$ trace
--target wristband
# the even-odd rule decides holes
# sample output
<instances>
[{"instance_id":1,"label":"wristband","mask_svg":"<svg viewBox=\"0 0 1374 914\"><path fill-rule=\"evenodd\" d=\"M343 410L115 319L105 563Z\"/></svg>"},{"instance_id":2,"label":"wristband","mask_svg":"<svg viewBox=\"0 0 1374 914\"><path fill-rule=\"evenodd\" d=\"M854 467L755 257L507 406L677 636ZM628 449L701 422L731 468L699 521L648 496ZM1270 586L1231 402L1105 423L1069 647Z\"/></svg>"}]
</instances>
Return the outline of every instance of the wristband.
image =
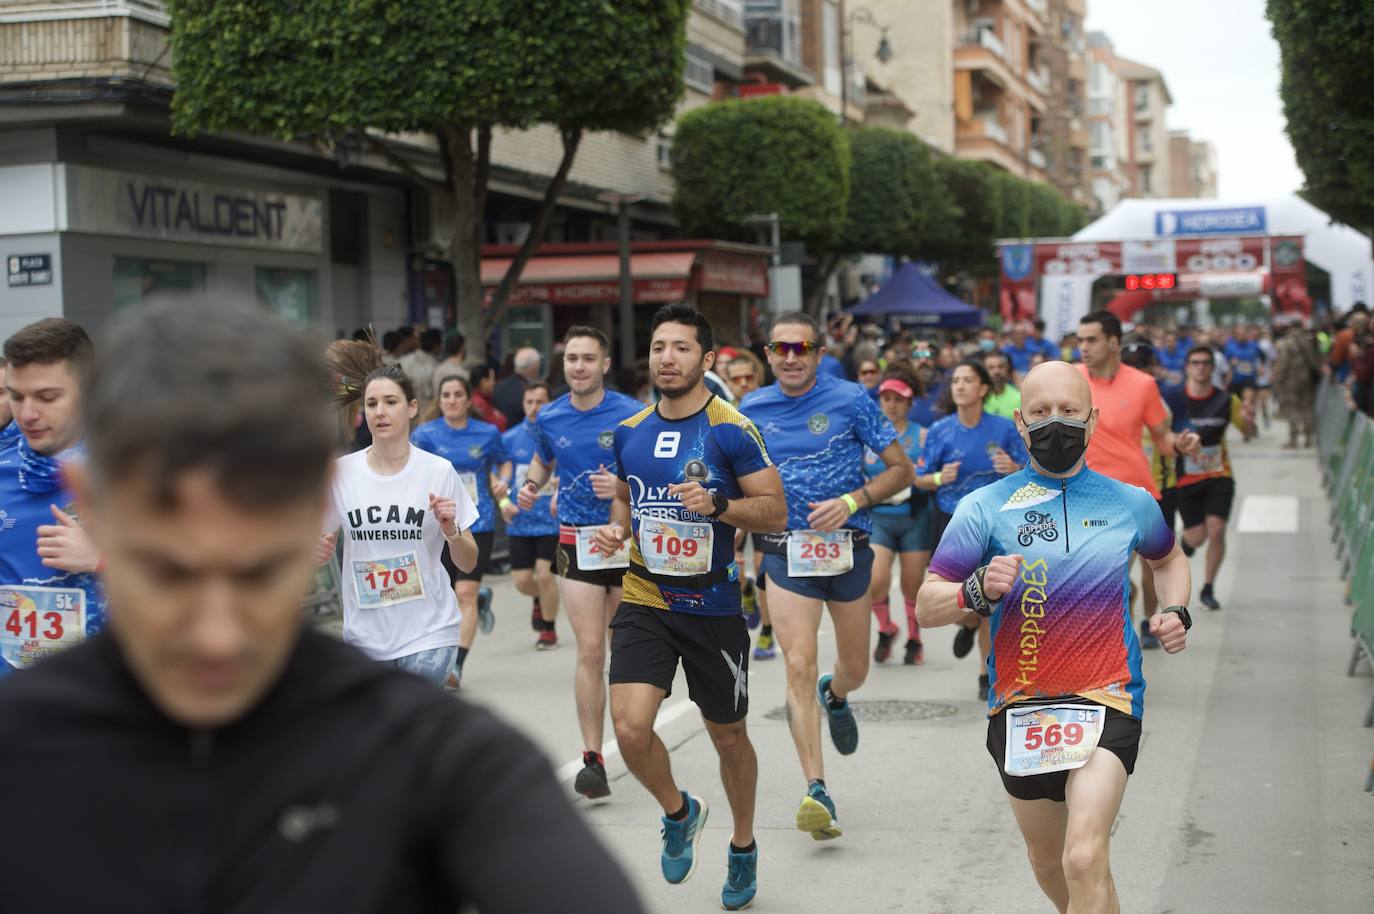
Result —
<instances>
[{"instance_id":1,"label":"wristband","mask_svg":"<svg viewBox=\"0 0 1374 914\"><path fill-rule=\"evenodd\" d=\"M942 471L936 471L931 477L937 487L937 488L943 485L942 478Z\"/></svg>"},{"instance_id":2,"label":"wristband","mask_svg":"<svg viewBox=\"0 0 1374 914\"><path fill-rule=\"evenodd\" d=\"M460 539L463 532L461 528L455 528L455 532L452 536L443 533L441 528L441 534L447 543L453 543Z\"/></svg>"},{"instance_id":3,"label":"wristband","mask_svg":"<svg viewBox=\"0 0 1374 914\"><path fill-rule=\"evenodd\" d=\"M498 505L501 509L505 509L511 507L513 503L508 495L501 499Z\"/></svg>"},{"instance_id":4,"label":"wristband","mask_svg":"<svg viewBox=\"0 0 1374 914\"><path fill-rule=\"evenodd\" d=\"M988 599L983 589L983 579L988 566L984 565L978 568L963 581L957 602L965 612L973 612L983 617L989 617L1000 600L993 601Z\"/></svg>"},{"instance_id":5,"label":"wristband","mask_svg":"<svg viewBox=\"0 0 1374 914\"><path fill-rule=\"evenodd\" d=\"M859 508L855 499L850 494L846 493L839 498L846 504L851 515L857 512Z\"/></svg>"}]
</instances>

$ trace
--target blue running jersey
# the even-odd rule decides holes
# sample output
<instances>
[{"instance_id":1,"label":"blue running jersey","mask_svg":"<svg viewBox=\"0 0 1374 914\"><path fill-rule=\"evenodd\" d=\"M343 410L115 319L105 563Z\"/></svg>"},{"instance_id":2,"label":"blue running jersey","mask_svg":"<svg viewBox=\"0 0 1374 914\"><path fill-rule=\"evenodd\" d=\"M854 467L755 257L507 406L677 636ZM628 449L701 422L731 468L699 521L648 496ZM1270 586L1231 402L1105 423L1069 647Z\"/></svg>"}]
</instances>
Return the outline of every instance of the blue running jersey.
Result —
<instances>
[{"instance_id":1,"label":"blue running jersey","mask_svg":"<svg viewBox=\"0 0 1374 914\"><path fill-rule=\"evenodd\" d=\"M925 474L937 472L947 463L959 462L960 466L954 483L943 485L935 491L936 506L947 514L953 514L957 504L965 495L1000 478L993 467L991 454L998 448L1004 450L1013 461L1024 466L1028 459L1026 448L1012 420L985 412L977 426L968 429L960 422L957 413L944 417L935 423L928 431L918 473Z\"/></svg>"},{"instance_id":2,"label":"blue running jersey","mask_svg":"<svg viewBox=\"0 0 1374 914\"><path fill-rule=\"evenodd\" d=\"M609 522L610 501L597 498L591 486L590 476L602 466L615 474L614 435L619 423L644 409L644 404L623 394L606 389L599 405L585 411L574 408L570 394L563 395L541 410L531 429L540 458L547 465L557 461L556 473L559 477L558 516L560 523L575 526L603 525Z\"/></svg>"},{"instance_id":3,"label":"blue running jersey","mask_svg":"<svg viewBox=\"0 0 1374 914\"><path fill-rule=\"evenodd\" d=\"M473 533L490 532L495 528L495 504L490 491L490 477L507 458L500 431L496 426L469 417L464 429L453 429L442 417L417 427L410 438L415 446L448 460L457 472L461 482L472 496L478 511L478 518L471 528Z\"/></svg>"},{"instance_id":4,"label":"blue running jersey","mask_svg":"<svg viewBox=\"0 0 1374 914\"><path fill-rule=\"evenodd\" d=\"M72 574L45 566L37 553L37 527L57 523L49 507L53 504L75 517L72 495L60 484L61 463L85 458L80 448L73 448L55 457L46 457L31 450L22 435L0 446L0 657L0 678L103 630L105 619L105 597L96 574ZM84 628L76 623L84 616Z\"/></svg>"},{"instance_id":5,"label":"blue running jersey","mask_svg":"<svg viewBox=\"0 0 1374 914\"><path fill-rule=\"evenodd\" d=\"M782 476L788 507L788 530L809 530L810 503L835 498L859 488L864 483L863 456L864 446L879 454L897 439L896 431L861 385L818 374L812 389L797 397L787 396L776 383L747 394L740 410L757 425ZM852 515L844 527L866 533L871 531L871 520L865 507Z\"/></svg>"},{"instance_id":6,"label":"blue running jersey","mask_svg":"<svg viewBox=\"0 0 1374 914\"><path fill-rule=\"evenodd\" d=\"M619 477L629 486L632 528L630 566L622 580L624 602L686 614L727 616L741 613L741 592L734 548L735 528L731 524L684 510L678 498L668 492L668 486L693 480L733 500L744 495L737 480L772 466L763 440L753 423L725 401L714 395L699 412L680 420L666 419L650 406L617 426L614 447ZM676 587L673 576L649 573L641 545L641 525L653 519L712 529L712 547L708 568L694 574L697 578L712 576L715 580ZM662 555L683 559L697 548L696 541L675 537L665 529L644 536L644 547Z\"/></svg>"},{"instance_id":7,"label":"blue running jersey","mask_svg":"<svg viewBox=\"0 0 1374 914\"><path fill-rule=\"evenodd\" d=\"M1174 549L1174 537L1153 497L1144 489L1122 483L1086 469L1065 481L1046 476L1027 468L979 489L960 502L932 558L929 570L950 581L960 581L998 555L1022 554L1020 577L995 608L991 617L992 651L989 657L989 716L1022 699L1079 696L1141 719L1145 685L1139 643L1130 612L1129 556L1135 551L1150 560L1162 559Z\"/></svg>"},{"instance_id":8,"label":"blue running jersey","mask_svg":"<svg viewBox=\"0 0 1374 914\"><path fill-rule=\"evenodd\" d=\"M1232 383L1253 383L1257 378L1264 355L1257 341L1239 341L1231 338L1225 345L1223 353L1230 362L1232 373Z\"/></svg>"},{"instance_id":9,"label":"blue running jersey","mask_svg":"<svg viewBox=\"0 0 1374 914\"><path fill-rule=\"evenodd\" d=\"M508 460L513 462L513 478L506 480L513 494L523 485L537 447L529 422L522 422L502 435ZM533 537L554 535L558 533L558 523L550 511L553 494L539 495L530 511L519 511L507 525L508 536Z\"/></svg>"},{"instance_id":10,"label":"blue running jersey","mask_svg":"<svg viewBox=\"0 0 1374 914\"><path fill-rule=\"evenodd\" d=\"M919 462L922 454L921 439L925 429L917 423L909 422L906 431L898 436L898 440L914 465ZM864 450L864 473L867 479L871 479L887 469L879 454L866 446ZM911 505L906 502L897 505L881 504L875 505L871 510L878 514L901 516L911 516ZM910 494L912 498L924 498L926 493L918 490Z\"/></svg>"}]
</instances>

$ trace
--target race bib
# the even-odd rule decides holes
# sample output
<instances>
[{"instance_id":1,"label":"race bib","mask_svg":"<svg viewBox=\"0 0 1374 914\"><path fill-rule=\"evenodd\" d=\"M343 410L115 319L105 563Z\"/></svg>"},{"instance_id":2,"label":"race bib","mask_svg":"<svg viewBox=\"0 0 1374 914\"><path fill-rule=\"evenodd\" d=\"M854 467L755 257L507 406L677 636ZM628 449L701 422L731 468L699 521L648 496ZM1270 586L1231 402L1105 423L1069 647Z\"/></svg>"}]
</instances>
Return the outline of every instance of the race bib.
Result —
<instances>
[{"instance_id":1,"label":"race bib","mask_svg":"<svg viewBox=\"0 0 1374 914\"><path fill-rule=\"evenodd\" d=\"M714 526L709 523L692 523L653 518L641 518L639 526L639 548L647 570L657 574L672 576L687 576L705 574L710 571L714 540Z\"/></svg>"},{"instance_id":2,"label":"race bib","mask_svg":"<svg viewBox=\"0 0 1374 914\"><path fill-rule=\"evenodd\" d=\"M1198 475L1216 472L1222 470L1222 448L1220 444L1201 448L1196 455L1184 455L1184 474L1189 475Z\"/></svg>"},{"instance_id":3,"label":"race bib","mask_svg":"<svg viewBox=\"0 0 1374 914\"><path fill-rule=\"evenodd\" d=\"M1174 386L1182 385L1185 381L1184 372L1176 370L1169 370L1166 374L1166 379L1169 385Z\"/></svg>"},{"instance_id":4,"label":"race bib","mask_svg":"<svg viewBox=\"0 0 1374 914\"><path fill-rule=\"evenodd\" d=\"M599 527L594 526L576 527L576 553L579 570L586 571L627 568L629 564L629 543L628 539L612 554L604 555L595 544L595 535Z\"/></svg>"},{"instance_id":5,"label":"race bib","mask_svg":"<svg viewBox=\"0 0 1374 914\"><path fill-rule=\"evenodd\" d=\"M1247 360L1238 360L1233 363L1233 373L1241 375L1253 375L1254 366L1252 362Z\"/></svg>"},{"instance_id":6,"label":"race bib","mask_svg":"<svg viewBox=\"0 0 1374 914\"><path fill-rule=\"evenodd\" d=\"M0 653L15 668L26 668L49 656L83 641L85 636L87 594L79 588L70 589L13 585L0 586L0 616L5 620L0 634Z\"/></svg>"},{"instance_id":7,"label":"race bib","mask_svg":"<svg viewBox=\"0 0 1374 914\"><path fill-rule=\"evenodd\" d=\"M460 482L468 493L474 506L478 506L478 490L477 475L473 473L459 473L458 476Z\"/></svg>"},{"instance_id":8,"label":"race bib","mask_svg":"<svg viewBox=\"0 0 1374 914\"><path fill-rule=\"evenodd\" d=\"M515 481L514 492L518 492L523 488L528 476L529 464L521 464L516 467L515 472ZM553 482L553 478L551 475L550 478L536 494L536 497L552 496L556 492L556 487Z\"/></svg>"},{"instance_id":9,"label":"race bib","mask_svg":"<svg viewBox=\"0 0 1374 914\"><path fill-rule=\"evenodd\" d=\"M798 530L789 532L787 551L789 577L822 577L843 574L853 568L853 548L850 529L842 529L837 531Z\"/></svg>"},{"instance_id":10,"label":"race bib","mask_svg":"<svg viewBox=\"0 0 1374 914\"><path fill-rule=\"evenodd\" d=\"M352 561L352 575L359 609L376 609L424 598L423 581L416 553L412 552L389 558Z\"/></svg>"},{"instance_id":11,"label":"race bib","mask_svg":"<svg viewBox=\"0 0 1374 914\"><path fill-rule=\"evenodd\" d=\"M1075 769L1084 765L1098 744L1105 719L1106 708L1099 705L1073 705L1051 706L1041 705L1020 709L1013 705L1004 712L1006 723L1006 740L1004 771L1011 776L1028 776Z\"/></svg>"}]
</instances>

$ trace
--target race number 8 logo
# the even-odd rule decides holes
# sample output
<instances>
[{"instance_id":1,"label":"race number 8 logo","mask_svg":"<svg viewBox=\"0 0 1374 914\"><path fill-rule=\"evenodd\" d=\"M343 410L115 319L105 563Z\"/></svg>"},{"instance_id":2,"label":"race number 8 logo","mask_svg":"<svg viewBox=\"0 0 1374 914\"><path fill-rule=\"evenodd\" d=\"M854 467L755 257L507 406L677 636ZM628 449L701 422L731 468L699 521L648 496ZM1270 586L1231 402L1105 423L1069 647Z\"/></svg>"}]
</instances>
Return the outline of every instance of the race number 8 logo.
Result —
<instances>
[{"instance_id":1,"label":"race number 8 logo","mask_svg":"<svg viewBox=\"0 0 1374 914\"><path fill-rule=\"evenodd\" d=\"M677 456L681 437L680 431L662 431L657 438L653 454L657 458L671 458Z\"/></svg>"}]
</instances>

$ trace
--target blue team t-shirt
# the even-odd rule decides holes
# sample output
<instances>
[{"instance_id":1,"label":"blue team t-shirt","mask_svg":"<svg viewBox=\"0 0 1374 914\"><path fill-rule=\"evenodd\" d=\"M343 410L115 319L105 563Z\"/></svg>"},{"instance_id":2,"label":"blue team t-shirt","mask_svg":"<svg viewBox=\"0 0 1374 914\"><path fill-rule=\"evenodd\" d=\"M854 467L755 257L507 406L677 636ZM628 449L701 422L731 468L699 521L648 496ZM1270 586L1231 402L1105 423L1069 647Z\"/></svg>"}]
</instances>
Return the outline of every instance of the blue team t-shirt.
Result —
<instances>
[{"instance_id":1,"label":"blue team t-shirt","mask_svg":"<svg viewBox=\"0 0 1374 914\"><path fill-rule=\"evenodd\" d=\"M747 394L739 409L760 429L770 455L780 471L788 504L788 530L809 529L810 503L835 498L859 488L863 482L863 447L880 453L896 440L896 431L861 385L818 374L812 389L797 397L787 396L776 383ZM851 516L845 527L863 532L872 531L867 509L862 508Z\"/></svg>"},{"instance_id":2,"label":"blue team t-shirt","mask_svg":"<svg viewBox=\"0 0 1374 914\"><path fill-rule=\"evenodd\" d=\"M1233 382L1242 382L1253 383L1258 377L1261 362L1264 358L1263 353L1257 341L1239 341L1231 338L1224 348L1223 353L1230 362Z\"/></svg>"},{"instance_id":3,"label":"blue team t-shirt","mask_svg":"<svg viewBox=\"0 0 1374 914\"><path fill-rule=\"evenodd\" d=\"M647 407L616 427L614 448L619 477L629 486L632 530L629 567L622 581L624 602L670 611L699 615L737 615L741 610L741 592L734 548L735 528L726 522L687 511L668 487L694 479L707 489L733 499L743 496L738 480L772 466L762 438L754 424L727 402L714 395L701 410L686 418L674 420L663 417L655 407ZM692 583L679 563L695 559L704 566L689 574L697 578L716 572L717 581L703 586ZM703 542L707 529L711 540L709 563L705 563ZM678 566L679 574L665 573L662 563Z\"/></svg>"},{"instance_id":4,"label":"blue team t-shirt","mask_svg":"<svg viewBox=\"0 0 1374 914\"><path fill-rule=\"evenodd\" d=\"M506 480L512 492L518 492L525 481L531 461L536 452L536 444L529 422L522 422L502 435L507 458L513 465L512 478ZM552 492L542 491L529 511L518 511L507 526L508 535L516 537L533 537L555 535L558 531L558 524L551 512Z\"/></svg>"},{"instance_id":5,"label":"blue team t-shirt","mask_svg":"<svg viewBox=\"0 0 1374 914\"><path fill-rule=\"evenodd\" d=\"M598 498L592 488L590 478L601 466L615 474L614 435L619 423L644 409L643 403L618 392L605 390L601 402L587 411L573 407L571 393L563 395L541 410L530 430L537 446L537 452L545 466L557 461L556 472L559 478L558 519L560 523L575 526L605 525L609 521L610 501Z\"/></svg>"},{"instance_id":6,"label":"blue team t-shirt","mask_svg":"<svg viewBox=\"0 0 1374 914\"><path fill-rule=\"evenodd\" d=\"M922 452L921 438L925 428L918 424L909 422L905 432L899 433L897 438L914 465L919 462ZM871 479L888 469L878 453L866 447L864 451L864 473L866 478ZM882 504L875 505L871 510L877 514L892 515L909 515L912 507L904 502L896 505ZM911 498L921 498L926 494L918 490L912 493Z\"/></svg>"},{"instance_id":7,"label":"blue team t-shirt","mask_svg":"<svg viewBox=\"0 0 1374 914\"><path fill-rule=\"evenodd\" d=\"M478 520L470 527L473 533L492 532L495 522L495 504L490 491L490 477L507 458L500 431L496 426L469 417L464 428L454 429L442 417L419 426L412 434L411 441L415 446L448 460L459 475L460 483L466 487L478 510Z\"/></svg>"},{"instance_id":8,"label":"blue team t-shirt","mask_svg":"<svg viewBox=\"0 0 1374 914\"><path fill-rule=\"evenodd\" d=\"M76 517L72 494L61 485L61 465L84 459L84 451L78 446L51 458L32 451L21 435L0 445L0 658L0 677L31 665L104 629L106 602L97 575L68 573L44 566L37 552L37 527L57 523L49 507L53 505Z\"/></svg>"},{"instance_id":9,"label":"blue team t-shirt","mask_svg":"<svg viewBox=\"0 0 1374 914\"><path fill-rule=\"evenodd\" d=\"M1047 355L1045 348L1036 342L1028 338L1022 346L1009 345L1002 348L1001 352L1007 356L1011 363L1013 370L1019 374L1024 374L1030 370L1032 358L1036 355Z\"/></svg>"},{"instance_id":10,"label":"blue team t-shirt","mask_svg":"<svg viewBox=\"0 0 1374 914\"><path fill-rule=\"evenodd\" d=\"M977 425L971 428L962 425L956 413L940 419L928 431L920 464L916 469L920 475L939 471L944 464L960 462L957 478L954 482L940 486L935 493L936 506L947 514L953 514L960 499L971 492L1000 478L992 463L992 454L998 449L1004 450L1013 461L1024 466L1028 458L1025 447L1012 420L985 412Z\"/></svg>"}]
</instances>

